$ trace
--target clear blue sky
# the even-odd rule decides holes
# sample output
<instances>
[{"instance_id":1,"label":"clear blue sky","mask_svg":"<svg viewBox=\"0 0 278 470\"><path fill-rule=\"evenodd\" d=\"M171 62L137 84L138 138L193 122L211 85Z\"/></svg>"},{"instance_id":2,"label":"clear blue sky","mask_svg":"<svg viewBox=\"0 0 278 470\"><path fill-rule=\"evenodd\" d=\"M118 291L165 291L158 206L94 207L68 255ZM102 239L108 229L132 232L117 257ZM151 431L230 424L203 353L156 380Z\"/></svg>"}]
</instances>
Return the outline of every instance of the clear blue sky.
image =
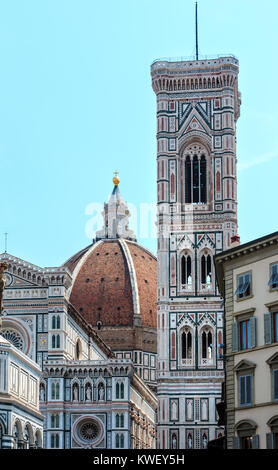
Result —
<instances>
[{"instance_id":1,"label":"clear blue sky","mask_svg":"<svg viewBox=\"0 0 278 470\"><path fill-rule=\"evenodd\" d=\"M41 266L57 266L90 242L84 230L90 216L85 213L87 205L93 202L103 203L111 192L113 171L118 169L121 179L120 188L124 199L138 206L140 202L151 203L156 201L156 106L150 78L150 65L155 58L189 56L194 53L194 0L0 0L0 128L1 182L0 252L4 251L4 232L8 232L8 252ZM277 230L278 119L277 86L278 0L199 0L199 45L201 54L210 55L233 53L240 61L239 87L242 94L241 116L238 121L238 166L239 232L242 243ZM156 253L156 239L139 237L140 242Z\"/></svg>"}]
</instances>

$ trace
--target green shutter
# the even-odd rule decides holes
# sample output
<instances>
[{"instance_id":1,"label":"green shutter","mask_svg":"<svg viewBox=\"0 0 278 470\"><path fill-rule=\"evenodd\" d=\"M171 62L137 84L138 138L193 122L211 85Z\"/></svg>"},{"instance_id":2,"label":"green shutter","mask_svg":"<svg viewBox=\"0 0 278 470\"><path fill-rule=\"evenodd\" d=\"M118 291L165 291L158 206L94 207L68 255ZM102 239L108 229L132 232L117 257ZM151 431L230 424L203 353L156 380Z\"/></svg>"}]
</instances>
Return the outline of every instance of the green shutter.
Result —
<instances>
[{"instance_id":1,"label":"green shutter","mask_svg":"<svg viewBox=\"0 0 278 470\"><path fill-rule=\"evenodd\" d=\"M254 435L256 436L251 436L253 437L252 444L252 448L257 449L259 449L259 435Z\"/></svg>"},{"instance_id":2,"label":"green shutter","mask_svg":"<svg viewBox=\"0 0 278 470\"><path fill-rule=\"evenodd\" d=\"M271 344L272 342L272 313L267 313L265 314L264 315L264 338L265 344Z\"/></svg>"},{"instance_id":3,"label":"green shutter","mask_svg":"<svg viewBox=\"0 0 278 470\"><path fill-rule=\"evenodd\" d=\"M277 400L278 398L278 369L274 369L276 370L273 370L273 396L274 400Z\"/></svg>"},{"instance_id":4,"label":"green shutter","mask_svg":"<svg viewBox=\"0 0 278 470\"><path fill-rule=\"evenodd\" d=\"M239 347L239 341L238 324L237 322L233 322L232 327L232 352L237 352Z\"/></svg>"},{"instance_id":5,"label":"green shutter","mask_svg":"<svg viewBox=\"0 0 278 470\"><path fill-rule=\"evenodd\" d=\"M240 449L240 438L238 437L233 437L233 449Z\"/></svg>"},{"instance_id":6,"label":"green shutter","mask_svg":"<svg viewBox=\"0 0 278 470\"><path fill-rule=\"evenodd\" d=\"M252 348L256 347L256 317L252 317L251 319L250 317L250 348Z\"/></svg>"},{"instance_id":7,"label":"green shutter","mask_svg":"<svg viewBox=\"0 0 278 470\"><path fill-rule=\"evenodd\" d=\"M273 449L273 442L274 438L273 433L267 433L266 436L266 445L267 449Z\"/></svg>"}]
</instances>

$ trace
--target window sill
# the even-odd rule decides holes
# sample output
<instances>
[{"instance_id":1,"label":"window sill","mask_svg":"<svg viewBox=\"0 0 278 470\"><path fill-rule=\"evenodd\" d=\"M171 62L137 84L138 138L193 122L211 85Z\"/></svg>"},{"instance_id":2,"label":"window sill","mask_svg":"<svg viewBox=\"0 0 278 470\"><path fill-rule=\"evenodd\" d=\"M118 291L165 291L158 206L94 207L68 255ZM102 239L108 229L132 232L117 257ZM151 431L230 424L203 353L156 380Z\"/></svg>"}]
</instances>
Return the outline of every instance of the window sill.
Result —
<instances>
[{"instance_id":1,"label":"window sill","mask_svg":"<svg viewBox=\"0 0 278 470\"><path fill-rule=\"evenodd\" d=\"M272 292L277 292L278 291L278 287L271 288L270 286L269 290L270 294Z\"/></svg>"},{"instance_id":2,"label":"window sill","mask_svg":"<svg viewBox=\"0 0 278 470\"><path fill-rule=\"evenodd\" d=\"M251 299L255 296L252 294L251 295L244 297L240 298L237 296L235 300L237 301L235 302L241 302L245 300Z\"/></svg>"}]
</instances>

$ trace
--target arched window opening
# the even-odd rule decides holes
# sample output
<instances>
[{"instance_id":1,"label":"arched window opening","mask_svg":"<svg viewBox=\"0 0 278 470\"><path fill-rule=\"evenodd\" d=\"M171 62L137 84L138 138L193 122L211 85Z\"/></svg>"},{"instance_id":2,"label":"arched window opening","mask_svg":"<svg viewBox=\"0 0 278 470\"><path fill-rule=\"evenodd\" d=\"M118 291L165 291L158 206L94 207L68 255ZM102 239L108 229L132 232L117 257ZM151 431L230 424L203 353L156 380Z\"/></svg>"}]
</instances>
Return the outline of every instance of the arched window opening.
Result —
<instances>
[{"instance_id":1,"label":"arched window opening","mask_svg":"<svg viewBox=\"0 0 278 470\"><path fill-rule=\"evenodd\" d=\"M58 399L60 398L60 387L59 383L56 383L55 390L55 398Z\"/></svg>"},{"instance_id":2,"label":"arched window opening","mask_svg":"<svg viewBox=\"0 0 278 470\"><path fill-rule=\"evenodd\" d=\"M197 154L199 155L195 154L192 159L189 155L186 156L184 169L185 171L185 203L207 203L207 167L206 158L204 154L200 155L200 153Z\"/></svg>"},{"instance_id":3,"label":"arched window opening","mask_svg":"<svg viewBox=\"0 0 278 470\"><path fill-rule=\"evenodd\" d=\"M201 337L201 364L202 366L211 365L213 362L213 337L212 332L210 328L206 327L202 332Z\"/></svg>"},{"instance_id":4,"label":"arched window opening","mask_svg":"<svg viewBox=\"0 0 278 470\"><path fill-rule=\"evenodd\" d=\"M56 317L55 314L52 318L52 329L56 329Z\"/></svg>"},{"instance_id":5,"label":"arched window opening","mask_svg":"<svg viewBox=\"0 0 278 470\"><path fill-rule=\"evenodd\" d=\"M193 159L193 203L197 203L200 202L199 199L199 164L198 157L195 155Z\"/></svg>"},{"instance_id":6,"label":"arched window opening","mask_svg":"<svg viewBox=\"0 0 278 470\"><path fill-rule=\"evenodd\" d=\"M202 255L201 260L201 282L204 287L208 288L211 286L212 280L212 262L210 254L206 253Z\"/></svg>"},{"instance_id":7,"label":"arched window opening","mask_svg":"<svg viewBox=\"0 0 278 470\"><path fill-rule=\"evenodd\" d=\"M183 254L181 258L181 284L184 285L192 286L192 265L191 256L188 254Z\"/></svg>"},{"instance_id":8,"label":"arched window opening","mask_svg":"<svg viewBox=\"0 0 278 470\"><path fill-rule=\"evenodd\" d=\"M191 193L191 161L190 156L188 156L186 157L185 166L185 201L186 203L190 203L192 202Z\"/></svg>"},{"instance_id":9,"label":"arched window opening","mask_svg":"<svg viewBox=\"0 0 278 470\"><path fill-rule=\"evenodd\" d=\"M116 384L116 399L119 399L120 397L120 386L118 382Z\"/></svg>"},{"instance_id":10,"label":"arched window opening","mask_svg":"<svg viewBox=\"0 0 278 470\"><path fill-rule=\"evenodd\" d=\"M202 155L200 163L200 202L205 203L207 202L206 191L207 193L206 182L206 159L204 155Z\"/></svg>"},{"instance_id":11,"label":"arched window opening","mask_svg":"<svg viewBox=\"0 0 278 470\"><path fill-rule=\"evenodd\" d=\"M52 414L51 417L51 428L59 428L60 419L59 414Z\"/></svg>"},{"instance_id":12,"label":"arched window opening","mask_svg":"<svg viewBox=\"0 0 278 470\"><path fill-rule=\"evenodd\" d=\"M120 398L123 399L124 397L124 383L121 383L120 388Z\"/></svg>"},{"instance_id":13,"label":"arched window opening","mask_svg":"<svg viewBox=\"0 0 278 470\"><path fill-rule=\"evenodd\" d=\"M184 329L181 335L181 351L182 359L185 360L192 360L192 334L190 330L188 329Z\"/></svg>"},{"instance_id":14,"label":"arched window opening","mask_svg":"<svg viewBox=\"0 0 278 470\"><path fill-rule=\"evenodd\" d=\"M56 328L59 329L60 329L61 325L61 320L59 314L57 317L57 324Z\"/></svg>"},{"instance_id":15,"label":"arched window opening","mask_svg":"<svg viewBox=\"0 0 278 470\"><path fill-rule=\"evenodd\" d=\"M210 331L204 331L202 334L202 358L211 359L212 355L212 335Z\"/></svg>"},{"instance_id":16,"label":"arched window opening","mask_svg":"<svg viewBox=\"0 0 278 470\"><path fill-rule=\"evenodd\" d=\"M116 448L124 448L124 435L122 434L116 434Z\"/></svg>"},{"instance_id":17,"label":"arched window opening","mask_svg":"<svg viewBox=\"0 0 278 470\"><path fill-rule=\"evenodd\" d=\"M59 434L52 434L51 437L51 448L59 448Z\"/></svg>"}]
</instances>

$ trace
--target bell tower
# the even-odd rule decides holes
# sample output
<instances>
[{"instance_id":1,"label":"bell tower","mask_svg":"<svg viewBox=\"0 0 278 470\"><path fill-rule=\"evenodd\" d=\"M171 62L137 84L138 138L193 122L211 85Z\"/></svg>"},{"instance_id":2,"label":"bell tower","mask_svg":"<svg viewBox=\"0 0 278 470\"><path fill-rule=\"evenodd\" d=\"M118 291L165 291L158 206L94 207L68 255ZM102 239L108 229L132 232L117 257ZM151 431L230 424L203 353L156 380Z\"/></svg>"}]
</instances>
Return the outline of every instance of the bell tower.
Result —
<instances>
[{"instance_id":1,"label":"bell tower","mask_svg":"<svg viewBox=\"0 0 278 470\"><path fill-rule=\"evenodd\" d=\"M223 357L223 317L222 300L217 289L213 258L214 254L229 248L237 231L236 123L240 113L241 98L238 89L238 60L232 56L204 60L157 60L151 66L152 86L157 98L157 183L158 269L158 401L158 448L206 448L208 441L223 435L223 430L218 425L216 405L221 398L221 384L224 380Z\"/></svg>"}]
</instances>

